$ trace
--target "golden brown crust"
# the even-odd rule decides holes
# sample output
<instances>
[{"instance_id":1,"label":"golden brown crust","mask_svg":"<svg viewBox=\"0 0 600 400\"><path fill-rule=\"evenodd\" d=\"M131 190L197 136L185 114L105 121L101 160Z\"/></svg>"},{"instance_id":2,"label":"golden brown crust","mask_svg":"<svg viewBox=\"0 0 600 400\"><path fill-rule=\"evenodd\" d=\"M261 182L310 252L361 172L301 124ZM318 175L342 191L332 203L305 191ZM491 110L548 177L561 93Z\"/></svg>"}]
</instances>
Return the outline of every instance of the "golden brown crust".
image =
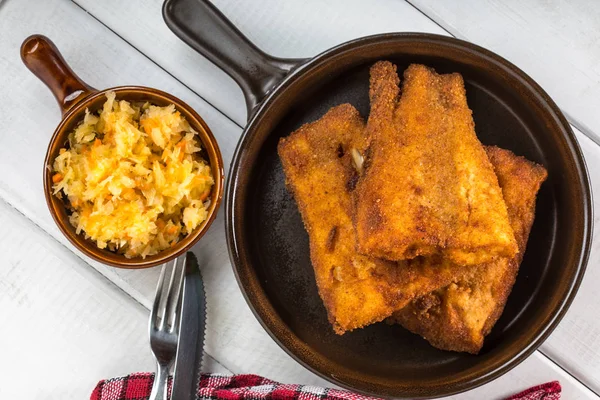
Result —
<instances>
[{"instance_id":1,"label":"golden brown crust","mask_svg":"<svg viewBox=\"0 0 600 400\"><path fill-rule=\"evenodd\" d=\"M507 212L495 174L482 146L476 137L471 112L467 104L463 80L459 74L439 75L423 65L412 65L405 71L402 94L399 98L398 79L395 66L388 62L378 62L371 69L371 111L366 130L369 145L365 171L359 180L355 192L355 218L358 248L362 254L393 260L409 259L421 255L440 254L460 265L472 265L489 261L499 255L512 256L518 251L508 219Z\"/></svg>"},{"instance_id":2,"label":"golden brown crust","mask_svg":"<svg viewBox=\"0 0 600 400\"><path fill-rule=\"evenodd\" d=\"M310 253L319 292L335 331L339 334L383 320L415 298L445 286L462 275L455 266L442 259L428 260L419 258L398 264L357 254L354 228L351 218L351 182L356 174L350 154L352 148L365 149L364 124L357 111L352 106L345 104L333 108L318 121L305 125L279 143L278 152L283 165L287 184L296 200L309 236Z\"/></svg>"},{"instance_id":3,"label":"golden brown crust","mask_svg":"<svg viewBox=\"0 0 600 400\"><path fill-rule=\"evenodd\" d=\"M487 147L486 150L499 181L507 207L509 217L520 251L517 255L511 258L502 258L487 264L472 268L472 272L468 277L413 301L410 305L394 314L390 321L400 323L409 330L424 337L434 346L445 350L478 353L483 345L484 338L490 331L502 313L515 280L535 214L535 200L540 186L547 176L546 170L541 166L515 155L509 151L494 147Z\"/></svg>"}]
</instances>

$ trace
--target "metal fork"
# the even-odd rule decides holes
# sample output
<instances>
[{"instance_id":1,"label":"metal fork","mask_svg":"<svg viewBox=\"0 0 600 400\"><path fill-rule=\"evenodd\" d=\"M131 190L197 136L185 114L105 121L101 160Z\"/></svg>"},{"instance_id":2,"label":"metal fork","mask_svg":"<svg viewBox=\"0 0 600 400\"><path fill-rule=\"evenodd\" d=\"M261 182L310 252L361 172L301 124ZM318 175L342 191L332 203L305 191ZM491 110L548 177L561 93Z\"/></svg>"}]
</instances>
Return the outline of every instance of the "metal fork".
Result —
<instances>
[{"instance_id":1,"label":"metal fork","mask_svg":"<svg viewBox=\"0 0 600 400\"><path fill-rule=\"evenodd\" d=\"M176 355L179 331L179 320L181 312L181 308L183 277L185 269L186 256L184 255L163 265L158 282L155 298L150 316L149 325L150 346L157 362L158 369L154 381L149 400L166 400L167 396L169 371Z\"/></svg>"}]
</instances>

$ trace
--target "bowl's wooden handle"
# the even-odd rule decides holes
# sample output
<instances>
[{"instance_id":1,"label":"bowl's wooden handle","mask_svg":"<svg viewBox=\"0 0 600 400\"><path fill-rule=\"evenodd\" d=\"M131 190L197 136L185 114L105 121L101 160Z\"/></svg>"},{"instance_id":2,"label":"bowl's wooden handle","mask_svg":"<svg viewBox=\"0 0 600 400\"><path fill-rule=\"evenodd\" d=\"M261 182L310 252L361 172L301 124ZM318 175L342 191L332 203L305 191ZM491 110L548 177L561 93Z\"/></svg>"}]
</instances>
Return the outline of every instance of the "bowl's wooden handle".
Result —
<instances>
[{"instance_id":1,"label":"bowl's wooden handle","mask_svg":"<svg viewBox=\"0 0 600 400\"><path fill-rule=\"evenodd\" d=\"M65 61L57 48L51 40L44 36L35 34L25 39L21 47L21 58L26 67L43 82L52 92L60 106L63 115L75 104L88 95L96 90L81 80L71 69Z\"/></svg>"}]
</instances>

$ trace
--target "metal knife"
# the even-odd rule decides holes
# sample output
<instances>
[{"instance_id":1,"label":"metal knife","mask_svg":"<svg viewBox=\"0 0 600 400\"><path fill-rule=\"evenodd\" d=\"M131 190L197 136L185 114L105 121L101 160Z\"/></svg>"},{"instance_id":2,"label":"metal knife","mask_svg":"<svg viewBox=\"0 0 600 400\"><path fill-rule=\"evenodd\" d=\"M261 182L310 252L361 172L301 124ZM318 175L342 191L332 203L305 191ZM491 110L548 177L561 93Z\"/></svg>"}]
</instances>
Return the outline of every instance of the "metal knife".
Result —
<instances>
[{"instance_id":1,"label":"metal knife","mask_svg":"<svg viewBox=\"0 0 600 400\"><path fill-rule=\"evenodd\" d=\"M175 364L171 400L191 400L197 398L197 392L200 382L206 322L206 300L203 282L196 257L192 252L188 252L186 258L185 273L184 277L181 316L179 322L179 336Z\"/></svg>"}]
</instances>

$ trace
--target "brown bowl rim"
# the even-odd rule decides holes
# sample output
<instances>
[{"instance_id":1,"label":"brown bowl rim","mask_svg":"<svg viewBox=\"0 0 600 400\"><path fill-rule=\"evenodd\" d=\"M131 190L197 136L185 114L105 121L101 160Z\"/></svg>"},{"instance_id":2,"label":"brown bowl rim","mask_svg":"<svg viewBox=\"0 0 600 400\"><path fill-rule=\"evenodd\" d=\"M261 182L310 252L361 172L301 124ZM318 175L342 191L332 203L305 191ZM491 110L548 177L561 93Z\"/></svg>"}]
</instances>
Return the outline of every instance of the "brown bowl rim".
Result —
<instances>
[{"instance_id":1,"label":"brown bowl rim","mask_svg":"<svg viewBox=\"0 0 600 400\"><path fill-rule=\"evenodd\" d=\"M98 91L93 91L74 105L62 118L54 132L48 146L44 160L43 184L46 203L53 219L64 236L79 250L87 256L96 261L115 267L129 269L141 269L163 264L185 253L205 234L217 216L218 210L223 197L224 187L224 170L222 157L218 143L211 130L199 114L189 105L177 97L158 89L140 86L118 86ZM201 141L207 152L215 183L211 192L211 202L208 212L208 217L196 230L179 242L175 247L164 250L155 255L144 258L138 257L129 259L108 250L99 249L94 242L77 233L70 223L57 214L57 208L61 201L52 194L51 167L53 161L53 156L58 146L62 147L59 138L64 138L66 134L65 130L77 113L84 109L92 102L110 91L114 91L118 98L119 93L146 95L151 99L158 97L175 105L178 110L186 114L186 118L199 133ZM193 121L189 121L189 116L193 117Z\"/></svg>"}]
</instances>

